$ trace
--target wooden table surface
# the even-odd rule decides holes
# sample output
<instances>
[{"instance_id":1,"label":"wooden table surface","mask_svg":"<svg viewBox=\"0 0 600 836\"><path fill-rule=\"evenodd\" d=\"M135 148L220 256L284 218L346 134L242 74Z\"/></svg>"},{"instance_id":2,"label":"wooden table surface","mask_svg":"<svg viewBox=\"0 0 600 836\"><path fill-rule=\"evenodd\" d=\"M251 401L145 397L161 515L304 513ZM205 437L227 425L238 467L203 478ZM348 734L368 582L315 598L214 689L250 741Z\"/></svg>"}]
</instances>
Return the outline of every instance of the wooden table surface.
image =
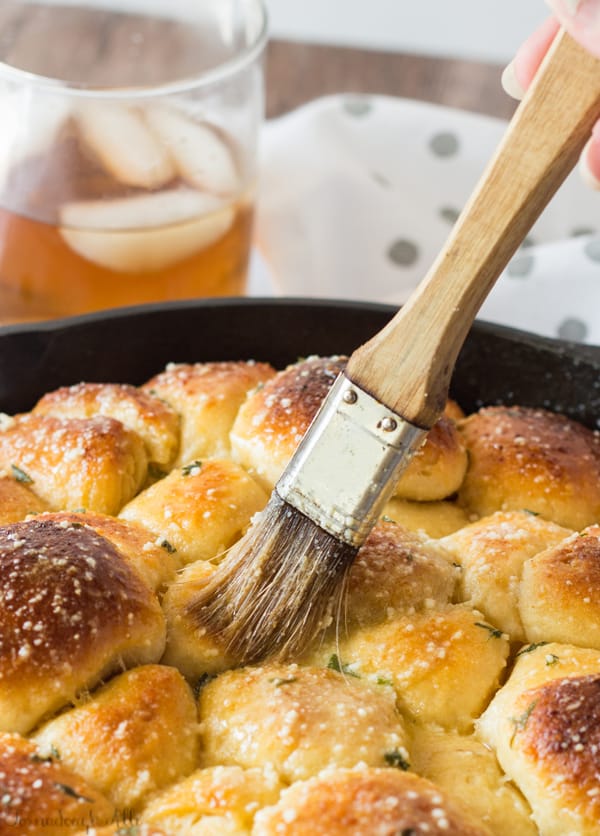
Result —
<instances>
[{"instance_id":1,"label":"wooden table surface","mask_svg":"<svg viewBox=\"0 0 600 836\"><path fill-rule=\"evenodd\" d=\"M509 119L516 105L503 91L500 84L501 66L464 60L436 58L407 54L273 40L267 48L267 118L276 117L320 96L343 92L384 94L421 100Z\"/></svg>"}]
</instances>

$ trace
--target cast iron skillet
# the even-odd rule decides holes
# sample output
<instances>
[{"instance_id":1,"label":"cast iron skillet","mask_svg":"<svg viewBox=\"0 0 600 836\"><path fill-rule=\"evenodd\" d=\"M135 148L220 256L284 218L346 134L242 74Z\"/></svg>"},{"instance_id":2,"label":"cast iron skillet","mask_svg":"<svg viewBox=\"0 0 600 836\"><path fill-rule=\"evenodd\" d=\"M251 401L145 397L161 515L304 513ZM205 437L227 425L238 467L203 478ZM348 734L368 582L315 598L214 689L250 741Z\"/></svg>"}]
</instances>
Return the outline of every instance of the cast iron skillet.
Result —
<instances>
[{"instance_id":1,"label":"cast iron skillet","mask_svg":"<svg viewBox=\"0 0 600 836\"><path fill-rule=\"evenodd\" d=\"M391 306L326 300L234 298L144 306L33 325L0 327L0 410L11 414L29 409L42 394L57 387L82 381L142 383L163 368L168 362L253 359L270 362L278 368L309 354L347 354L379 330L396 311ZM457 362L451 394L467 412L485 405L500 403L544 407L567 414L594 429L600 426L600 348L544 339L516 330L483 323L475 323Z\"/></svg>"}]
</instances>

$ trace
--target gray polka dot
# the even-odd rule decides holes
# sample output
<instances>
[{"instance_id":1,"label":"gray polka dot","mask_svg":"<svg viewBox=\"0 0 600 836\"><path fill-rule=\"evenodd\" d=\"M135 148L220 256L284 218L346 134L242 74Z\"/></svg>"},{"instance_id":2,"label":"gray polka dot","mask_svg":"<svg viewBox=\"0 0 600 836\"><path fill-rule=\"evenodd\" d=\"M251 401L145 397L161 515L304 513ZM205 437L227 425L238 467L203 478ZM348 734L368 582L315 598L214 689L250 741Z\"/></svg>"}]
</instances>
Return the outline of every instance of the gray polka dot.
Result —
<instances>
[{"instance_id":1,"label":"gray polka dot","mask_svg":"<svg viewBox=\"0 0 600 836\"><path fill-rule=\"evenodd\" d=\"M444 220L454 225L460 214L459 210L453 207L448 206L440 208L439 213L440 217Z\"/></svg>"},{"instance_id":2,"label":"gray polka dot","mask_svg":"<svg viewBox=\"0 0 600 836\"><path fill-rule=\"evenodd\" d=\"M396 265L406 267L414 265L419 256L419 250L416 244L410 241L403 239L398 239L389 247L387 254L388 258Z\"/></svg>"},{"instance_id":3,"label":"gray polka dot","mask_svg":"<svg viewBox=\"0 0 600 836\"><path fill-rule=\"evenodd\" d=\"M343 108L347 114L356 117L363 117L369 114L373 108L372 102L367 97L349 97L344 99L343 104Z\"/></svg>"},{"instance_id":4,"label":"gray polka dot","mask_svg":"<svg viewBox=\"0 0 600 836\"><path fill-rule=\"evenodd\" d=\"M435 155L439 157L450 157L455 155L459 149L459 142L457 137L454 133L446 132L441 132L432 137L430 141L430 148Z\"/></svg>"},{"instance_id":5,"label":"gray polka dot","mask_svg":"<svg viewBox=\"0 0 600 836\"><path fill-rule=\"evenodd\" d=\"M596 229L589 227L574 227L570 233L572 237L582 237L596 234Z\"/></svg>"},{"instance_id":6,"label":"gray polka dot","mask_svg":"<svg viewBox=\"0 0 600 836\"><path fill-rule=\"evenodd\" d=\"M596 237L589 240L586 244L584 248L584 252L587 257L593 261L600 261L600 238Z\"/></svg>"},{"instance_id":7,"label":"gray polka dot","mask_svg":"<svg viewBox=\"0 0 600 836\"><path fill-rule=\"evenodd\" d=\"M568 340L581 342L587 337L588 331L587 325L581 320L574 318L567 318L558 326L557 333L560 338Z\"/></svg>"},{"instance_id":8,"label":"gray polka dot","mask_svg":"<svg viewBox=\"0 0 600 836\"><path fill-rule=\"evenodd\" d=\"M507 273L510 277L517 278L525 278L532 272L534 264L534 257L530 255L519 255L512 259L507 268Z\"/></svg>"},{"instance_id":9,"label":"gray polka dot","mask_svg":"<svg viewBox=\"0 0 600 836\"><path fill-rule=\"evenodd\" d=\"M388 189L391 185L390 181L382 174L378 172L372 172L371 175L372 179L379 185Z\"/></svg>"}]
</instances>

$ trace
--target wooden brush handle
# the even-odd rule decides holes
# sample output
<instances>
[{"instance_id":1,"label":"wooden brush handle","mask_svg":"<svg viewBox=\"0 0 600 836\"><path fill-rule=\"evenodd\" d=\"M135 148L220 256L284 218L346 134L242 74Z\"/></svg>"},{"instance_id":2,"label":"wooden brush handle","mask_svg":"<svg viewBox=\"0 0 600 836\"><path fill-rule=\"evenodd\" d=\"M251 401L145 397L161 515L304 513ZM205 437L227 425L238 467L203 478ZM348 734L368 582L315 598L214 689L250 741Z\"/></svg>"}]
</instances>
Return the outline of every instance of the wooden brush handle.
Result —
<instances>
[{"instance_id":1,"label":"wooden brush handle","mask_svg":"<svg viewBox=\"0 0 600 836\"><path fill-rule=\"evenodd\" d=\"M409 300L382 331L352 354L347 365L348 378L415 425L429 429L443 410L457 356L479 308L524 237L575 164L600 113L600 62L564 32L560 32L508 127L504 137L435 263Z\"/></svg>"}]
</instances>

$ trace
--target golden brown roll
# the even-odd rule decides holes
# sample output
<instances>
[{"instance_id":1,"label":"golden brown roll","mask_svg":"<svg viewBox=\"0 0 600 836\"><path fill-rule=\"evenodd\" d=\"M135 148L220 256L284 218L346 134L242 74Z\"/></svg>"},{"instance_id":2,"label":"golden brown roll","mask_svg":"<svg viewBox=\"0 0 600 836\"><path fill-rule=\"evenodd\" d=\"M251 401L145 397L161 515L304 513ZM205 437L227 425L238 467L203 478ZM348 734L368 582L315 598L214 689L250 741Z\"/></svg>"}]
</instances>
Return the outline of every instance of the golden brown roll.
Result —
<instances>
[{"instance_id":1,"label":"golden brown roll","mask_svg":"<svg viewBox=\"0 0 600 836\"><path fill-rule=\"evenodd\" d=\"M285 783L302 780L329 766L352 766L363 763L379 767L388 764L408 766L407 734L402 719L396 710L393 690L387 685L373 685L335 670L277 664L226 671L201 689L199 700L200 720L203 726L203 756L205 765L236 765L249 769L270 763Z\"/></svg>"},{"instance_id":2,"label":"golden brown roll","mask_svg":"<svg viewBox=\"0 0 600 836\"><path fill-rule=\"evenodd\" d=\"M467 606L459 605L424 611L398 617L391 621L354 631L311 651L306 658L310 663L332 665L366 681L387 683L395 689L400 709L414 720L468 732L498 686L509 652L508 637L492 625L487 623L481 614Z\"/></svg>"},{"instance_id":3,"label":"golden brown roll","mask_svg":"<svg viewBox=\"0 0 600 836\"><path fill-rule=\"evenodd\" d=\"M271 491L295 450L336 378L345 366L346 358L312 356L295 364L280 372L251 395L241 407L231 431L231 447L234 458L259 479L267 490ZM407 499L422 500L436 500L443 499L456 491L461 484L466 468L466 455L463 443L452 420L444 416L430 432L423 447L416 455L398 484L397 495Z\"/></svg>"},{"instance_id":4,"label":"golden brown roll","mask_svg":"<svg viewBox=\"0 0 600 836\"><path fill-rule=\"evenodd\" d=\"M38 415L51 415L61 418L93 418L97 416L107 416L117 420L143 438L149 462L161 469L168 469L174 461L179 448L179 418L175 410L159 398L131 385L98 383L80 383L69 387L62 387L43 396L31 412Z\"/></svg>"},{"instance_id":5,"label":"golden brown roll","mask_svg":"<svg viewBox=\"0 0 600 836\"><path fill-rule=\"evenodd\" d=\"M416 533L411 532L391 521L381 521L374 528L361 548L350 570L345 587L342 622L351 629L388 620L400 614L447 603L451 598L457 578L456 569L446 554L435 543Z\"/></svg>"},{"instance_id":6,"label":"golden brown roll","mask_svg":"<svg viewBox=\"0 0 600 836\"><path fill-rule=\"evenodd\" d=\"M119 551L121 555L140 575L153 592L158 592L168 581L172 580L180 564L176 550L166 541L162 541L149 531L138 524L106 515L83 512L63 512L44 513L39 519L76 526L86 526L111 542Z\"/></svg>"},{"instance_id":7,"label":"golden brown roll","mask_svg":"<svg viewBox=\"0 0 600 836\"><path fill-rule=\"evenodd\" d=\"M552 641L583 646L600 650L600 526L594 525L546 550L526 562L524 566L519 598L519 607L527 642Z\"/></svg>"},{"instance_id":8,"label":"golden brown roll","mask_svg":"<svg viewBox=\"0 0 600 836\"><path fill-rule=\"evenodd\" d=\"M249 361L185 364L170 364L165 370L148 381L141 389L162 399L179 414L181 423L180 450L175 464L184 465L198 458L213 457L228 457L230 449L229 433L238 411L248 392L261 385L276 373L269 364Z\"/></svg>"},{"instance_id":9,"label":"golden brown roll","mask_svg":"<svg viewBox=\"0 0 600 836\"><path fill-rule=\"evenodd\" d=\"M141 486L147 474L147 459L142 438L115 419L107 417L81 419L29 414L17 417L0 429L0 469L18 471L20 479L54 510L84 509L100 513L116 514L123 505L132 498Z\"/></svg>"},{"instance_id":10,"label":"golden brown roll","mask_svg":"<svg viewBox=\"0 0 600 836\"><path fill-rule=\"evenodd\" d=\"M540 409L498 406L486 408L469 417L459 425L469 453L469 467L459 494L460 502L470 511L482 516L501 510L528 510L573 530L578 530L600 519L600 436L578 423L563 416Z\"/></svg>"},{"instance_id":11,"label":"golden brown roll","mask_svg":"<svg viewBox=\"0 0 600 836\"><path fill-rule=\"evenodd\" d=\"M448 733L436 727L416 725L413 729L411 739L411 757L413 770L439 787L457 804L484 823L495 836L537 836L538 830L531 818L531 809L522 795L506 777L500 767L493 751L473 735L460 735L453 731Z\"/></svg>"},{"instance_id":12,"label":"golden brown roll","mask_svg":"<svg viewBox=\"0 0 600 836\"><path fill-rule=\"evenodd\" d=\"M167 624L167 642L163 662L178 668L189 681L194 682L205 675L221 672L235 664L235 660L229 657L221 646L207 631L204 626L198 626L197 620L190 615L189 606L215 569L214 565L206 561L197 561L186 566L169 586L162 600L162 605Z\"/></svg>"},{"instance_id":13,"label":"golden brown roll","mask_svg":"<svg viewBox=\"0 0 600 836\"><path fill-rule=\"evenodd\" d=\"M143 821L163 827L169 834L191 836L245 836L250 833L255 814L259 809L277 802L282 787L275 772L270 768L245 770L235 766L218 766L211 768L199 769L187 778L164 791L154 798L143 811Z\"/></svg>"},{"instance_id":14,"label":"golden brown roll","mask_svg":"<svg viewBox=\"0 0 600 836\"><path fill-rule=\"evenodd\" d=\"M0 528L0 730L25 733L44 717L75 699L80 692L95 685L100 678L121 667L157 661L163 652L165 639L165 622L157 599L113 544L88 527L37 518Z\"/></svg>"},{"instance_id":15,"label":"golden brown roll","mask_svg":"<svg viewBox=\"0 0 600 836\"><path fill-rule=\"evenodd\" d=\"M600 655L597 651L556 644L525 647L507 683L496 695L478 723L478 733L487 744L493 747L504 770L525 796L532 808L534 821L544 836L564 836L571 833L580 836L597 836L600 817Z\"/></svg>"},{"instance_id":16,"label":"golden brown roll","mask_svg":"<svg viewBox=\"0 0 600 836\"><path fill-rule=\"evenodd\" d=\"M322 358L312 356L289 367L278 373L250 395L240 409L230 432L232 456L262 483L266 490L270 492L284 469L334 381L345 365L345 358L339 357Z\"/></svg>"},{"instance_id":17,"label":"golden brown roll","mask_svg":"<svg viewBox=\"0 0 600 836\"><path fill-rule=\"evenodd\" d=\"M58 758L41 754L33 743L17 735L0 733L0 774L1 778L0 815L0 835L5 836L65 836L96 823L110 823L116 814L113 805L79 775L61 763Z\"/></svg>"},{"instance_id":18,"label":"golden brown roll","mask_svg":"<svg viewBox=\"0 0 600 836\"><path fill-rule=\"evenodd\" d=\"M166 477L143 491L121 510L120 518L139 524L153 532L157 539L168 542L175 550L182 564L198 560L207 560L221 556L246 531L252 517L266 505L268 497L261 487L240 466L229 460L207 459L177 468Z\"/></svg>"},{"instance_id":19,"label":"golden brown roll","mask_svg":"<svg viewBox=\"0 0 600 836\"><path fill-rule=\"evenodd\" d=\"M178 671L165 665L146 665L135 668L117 676L75 708L64 712L44 724L32 737L43 755L53 754L101 792L119 809L138 810L150 795L190 774L198 766L199 746L199 727L195 700L190 688Z\"/></svg>"},{"instance_id":20,"label":"golden brown roll","mask_svg":"<svg viewBox=\"0 0 600 836\"><path fill-rule=\"evenodd\" d=\"M16 474L0 475L0 526L22 520L28 515L40 513L47 510L49 506L28 487L27 479L24 484L17 468Z\"/></svg>"},{"instance_id":21,"label":"golden brown roll","mask_svg":"<svg viewBox=\"0 0 600 836\"><path fill-rule=\"evenodd\" d=\"M425 779L409 773L391 769L327 769L320 775L309 780L296 783L284 791L278 804L264 809L257 814L252 836L373 836L422 836L490 836L490 830L464 812L440 789Z\"/></svg>"},{"instance_id":22,"label":"golden brown roll","mask_svg":"<svg viewBox=\"0 0 600 836\"><path fill-rule=\"evenodd\" d=\"M519 601L521 578L525 562L534 555L560 542L570 534L569 530L528 512L522 511L499 511L467 526L439 541L461 567L458 594L460 600L469 602L478 609L496 626L509 635L513 641L527 641L519 611Z\"/></svg>"},{"instance_id":23,"label":"golden brown roll","mask_svg":"<svg viewBox=\"0 0 600 836\"><path fill-rule=\"evenodd\" d=\"M424 443L414 455L397 486L395 496L404 499L418 501L435 501L445 499L458 491L463 481L467 468L467 455L464 442L453 420L444 414L434 425L428 433Z\"/></svg>"},{"instance_id":24,"label":"golden brown roll","mask_svg":"<svg viewBox=\"0 0 600 836\"><path fill-rule=\"evenodd\" d=\"M88 825L84 831L78 831L73 836L179 836L179 834L170 831L168 832L152 825L139 822L137 817L131 816L130 817L127 810L125 816L119 821L113 824L101 827Z\"/></svg>"},{"instance_id":25,"label":"golden brown roll","mask_svg":"<svg viewBox=\"0 0 600 836\"><path fill-rule=\"evenodd\" d=\"M417 502L393 497L384 507L383 518L389 518L412 531L421 532L432 538L440 538L450 534L468 524L471 520L467 512L454 501Z\"/></svg>"}]
</instances>

